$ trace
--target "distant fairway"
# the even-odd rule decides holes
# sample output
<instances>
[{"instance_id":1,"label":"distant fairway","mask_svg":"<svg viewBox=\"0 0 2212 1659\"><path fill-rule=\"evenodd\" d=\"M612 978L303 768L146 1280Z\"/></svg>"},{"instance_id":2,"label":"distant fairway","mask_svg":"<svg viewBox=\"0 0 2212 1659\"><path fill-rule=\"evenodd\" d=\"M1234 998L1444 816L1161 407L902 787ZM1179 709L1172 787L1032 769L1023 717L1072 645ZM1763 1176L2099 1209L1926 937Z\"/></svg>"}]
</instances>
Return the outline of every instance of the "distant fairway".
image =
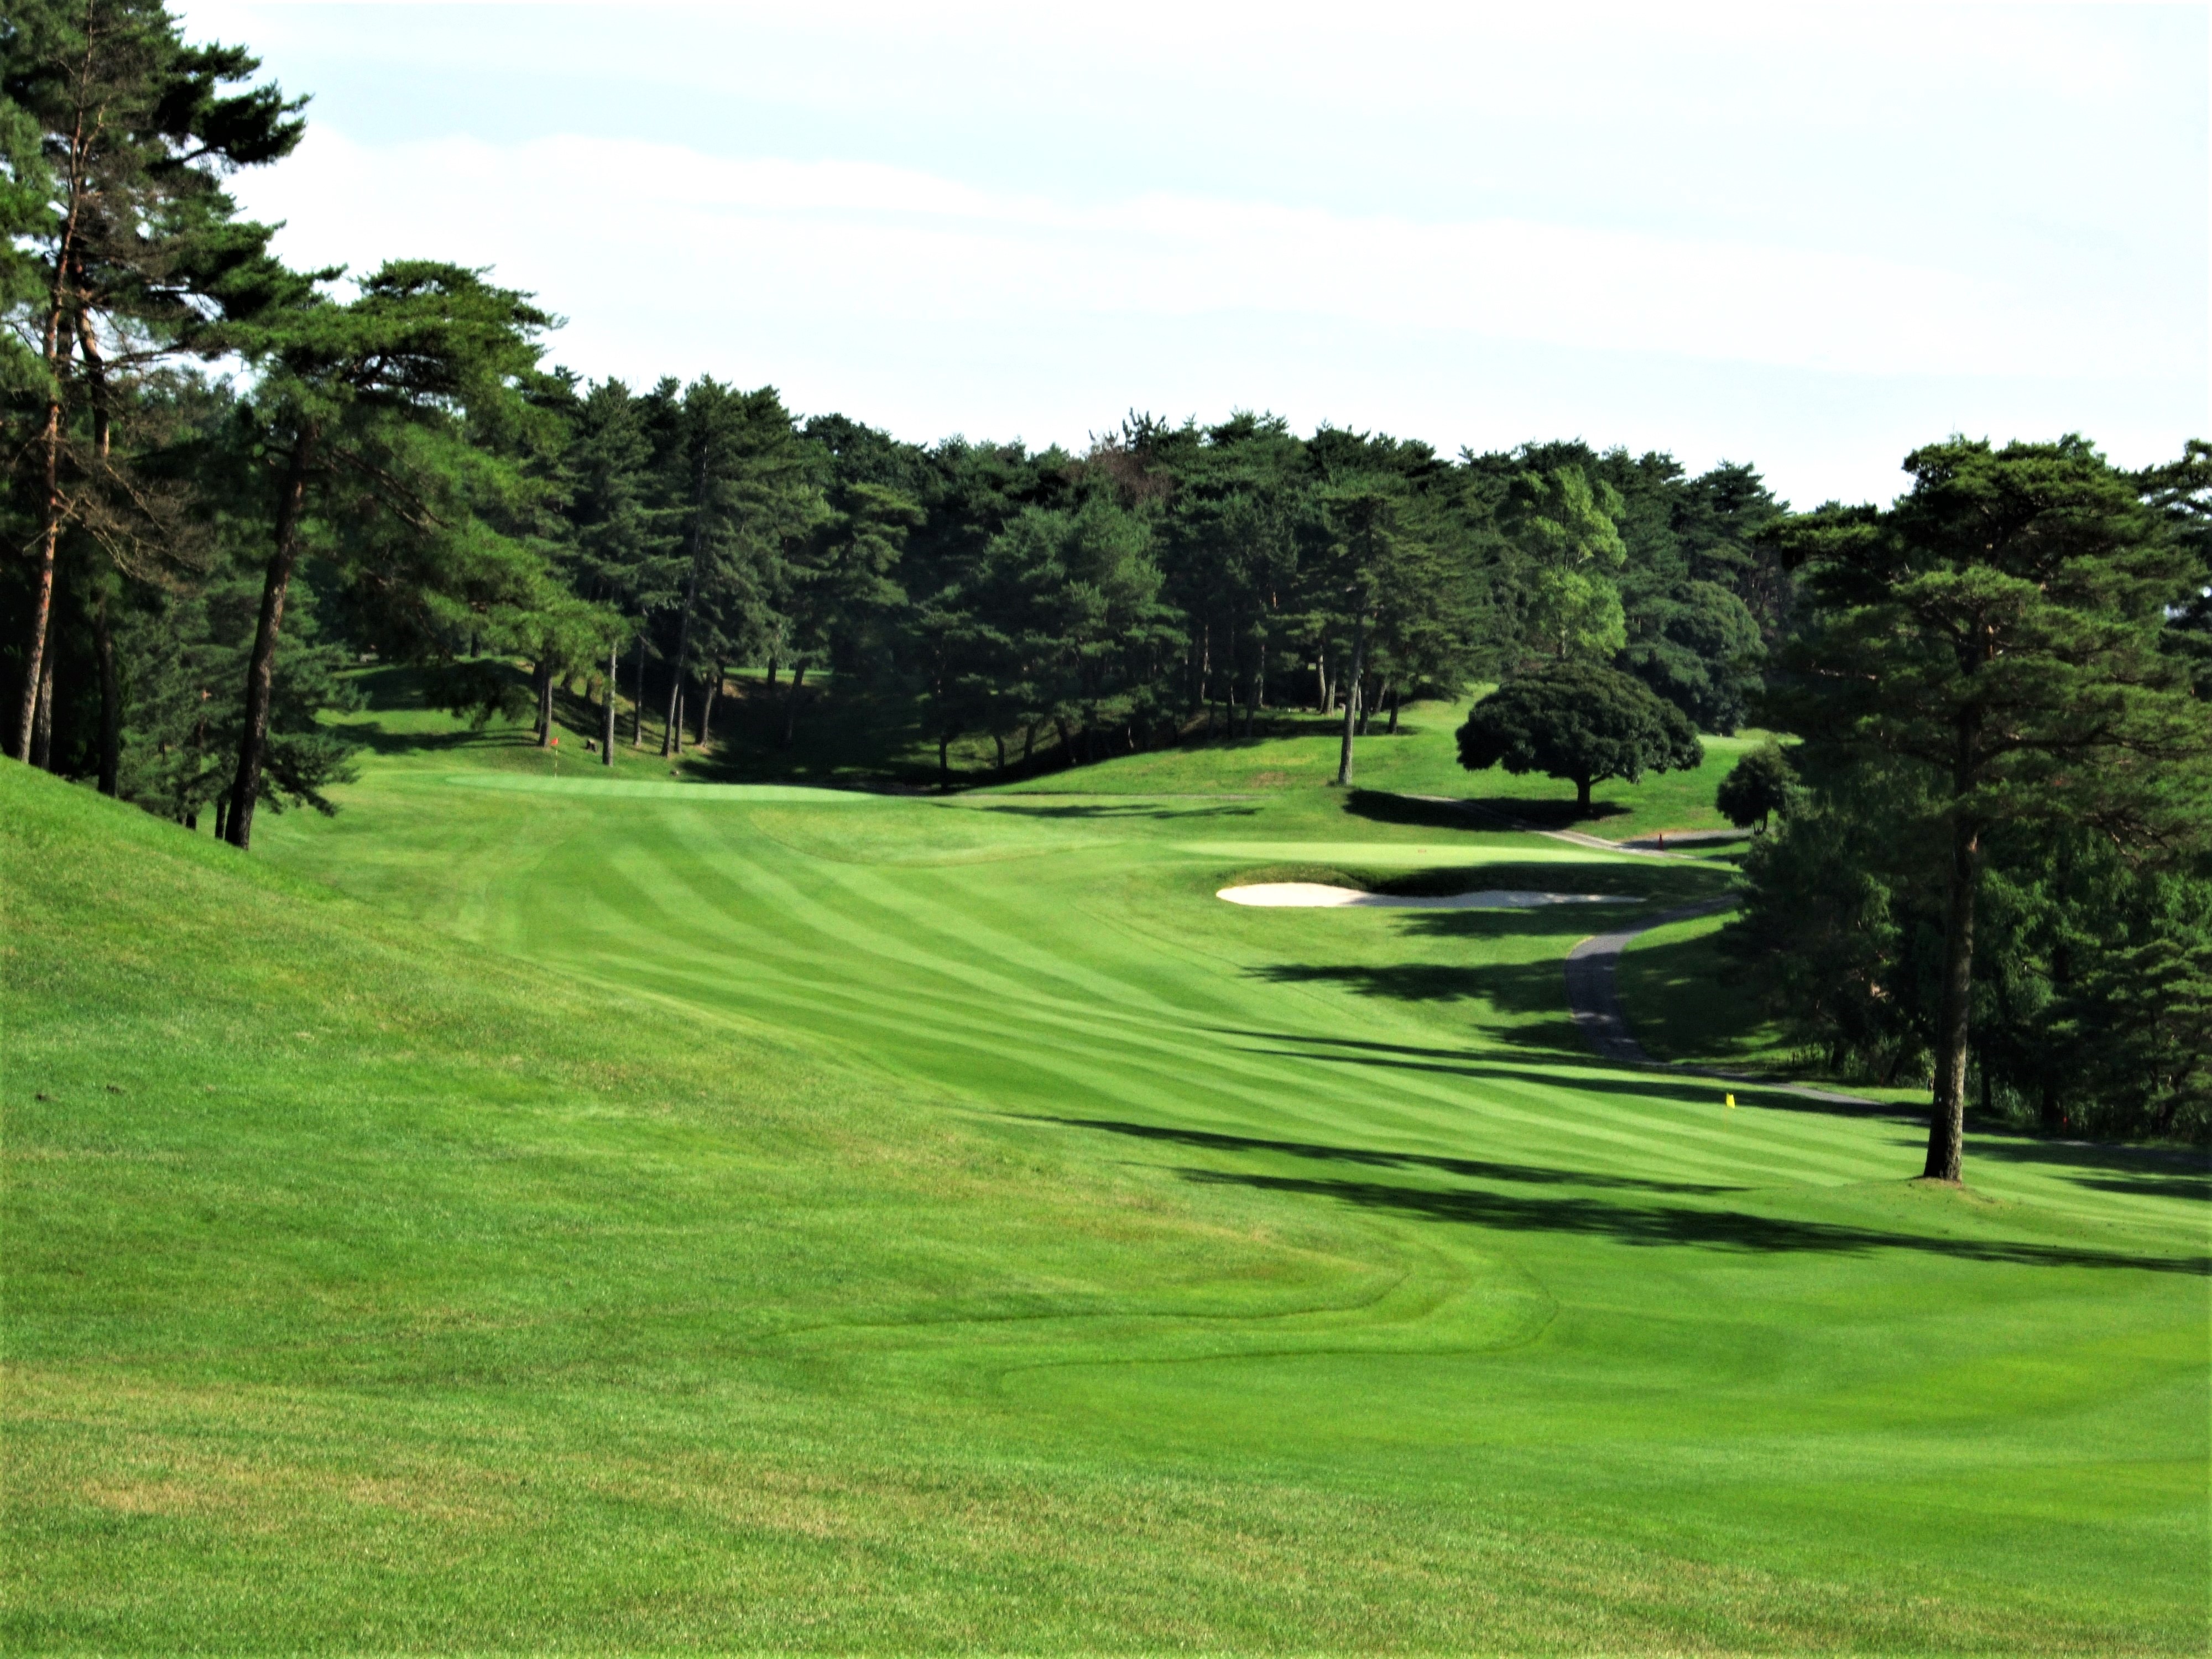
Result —
<instances>
[{"instance_id":1,"label":"distant fairway","mask_svg":"<svg viewBox=\"0 0 2212 1659\"><path fill-rule=\"evenodd\" d=\"M2173 1157L1978 1138L1965 1194L1921 1188L1916 1112L1832 1109L1780 1091L1601 1066L1583 1054L1565 1009L1561 959L1610 909L1245 909L1212 897L1230 883L1468 868L1468 885L1692 899L1725 890L1727 870L1357 813L1319 783L1253 793L1237 750L1141 757L1064 779L1085 793L1003 792L935 800L562 774L542 756L458 742L375 757L337 818L269 821L252 862L12 765L0 765L8 868L6 1625L9 1647L1014 1649L2203 1651L2207 1644L2208 1196L2202 1166Z\"/></svg>"},{"instance_id":2,"label":"distant fairway","mask_svg":"<svg viewBox=\"0 0 2212 1659\"><path fill-rule=\"evenodd\" d=\"M757 784L718 785L693 782L642 781L600 775L587 760L582 770L573 769L568 774L486 771L449 775L442 781L452 787L544 795L564 795L586 799L677 799L696 805L756 805L769 804L861 805L891 798L860 790Z\"/></svg>"}]
</instances>

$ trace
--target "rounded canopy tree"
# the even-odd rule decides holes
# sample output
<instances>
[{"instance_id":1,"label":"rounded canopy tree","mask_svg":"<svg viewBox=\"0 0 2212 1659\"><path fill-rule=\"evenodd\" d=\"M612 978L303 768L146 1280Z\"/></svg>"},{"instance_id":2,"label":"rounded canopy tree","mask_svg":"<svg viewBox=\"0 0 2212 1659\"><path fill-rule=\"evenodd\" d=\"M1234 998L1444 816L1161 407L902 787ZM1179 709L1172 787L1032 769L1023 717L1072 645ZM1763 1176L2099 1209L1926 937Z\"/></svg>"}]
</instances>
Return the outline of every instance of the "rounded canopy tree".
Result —
<instances>
[{"instance_id":1,"label":"rounded canopy tree","mask_svg":"<svg viewBox=\"0 0 2212 1659\"><path fill-rule=\"evenodd\" d=\"M1553 663L1505 685L1477 703L1457 735L1460 763L1472 771L1501 764L1515 776L1534 771L1577 784L1578 810L1589 811L1593 783L1615 778L1635 783L1644 772L1695 769L1705 758L1695 729L1686 716L1633 678L1608 667L1571 661Z\"/></svg>"},{"instance_id":2,"label":"rounded canopy tree","mask_svg":"<svg viewBox=\"0 0 2212 1659\"><path fill-rule=\"evenodd\" d=\"M1735 825L1765 831L1771 816L1788 811L1796 786L1795 775L1778 745L1770 743L1746 753L1719 786L1716 798L1717 809Z\"/></svg>"}]
</instances>

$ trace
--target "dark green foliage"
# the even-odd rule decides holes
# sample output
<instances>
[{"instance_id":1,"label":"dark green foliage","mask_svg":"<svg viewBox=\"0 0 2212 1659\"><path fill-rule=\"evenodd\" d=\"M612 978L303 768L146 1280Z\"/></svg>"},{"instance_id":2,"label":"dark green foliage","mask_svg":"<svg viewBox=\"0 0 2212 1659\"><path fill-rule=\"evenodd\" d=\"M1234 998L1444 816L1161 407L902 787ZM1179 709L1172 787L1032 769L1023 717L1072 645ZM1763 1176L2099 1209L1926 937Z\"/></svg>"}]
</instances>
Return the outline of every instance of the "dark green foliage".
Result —
<instances>
[{"instance_id":1,"label":"dark green foliage","mask_svg":"<svg viewBox=\"0 0 2212 1659\"><path fill-rule=\"evenodd\" d=\"M120 794L164 817L191 825L223 794L232 781L240 737L240 688L252 642L259 574L249 568L228 571L198 590L173 596L147 592L145 606L120 629L129 718L123 732ZM276 665L259 800L275 811L303 805L326 813L333 810L325 790L352 778L354 746L319 716L358 706L358 693L343 673L349 654L322 637L311 588L296 587L287 616L288 648Z\"/></svg>"},{"instance_id":2,"label":"dark green foliage","mask_svg":"<svg viewBox=\"0 0 2212 1659\"><path fill-rule=\"evenodd\" d=\"M1505 532L1493 586L1524 660L1567 653L1601 658L1640 678L1705 729L1729 733L1743 721L1766 651L1784 633L1795 592L1777 550L1762 535L1784 513L1753 470L1728 463L1692 478L1668 454L1635 456L1572 443L1529 444L1510 454L1463 455L1471 487Z\"/></svg>"},{"instance_id":3,"label":"dark green foliage","mask_svg":"<svg viewBox=\"0 0 2212 1659\"><path fill-rule=\"evenodd\" d=\"M1721 783L1716 795L1716 807L1732 823L1741 828L1755 827L1763 834L1773 815L1787 813L1796 791L1795 775L1778 745L1770 743L1746 753Z\"/></svg>"},{"instance_id":4,"label":"dark green foliage","mask_svg":"<svg viewBox=\"0 0 2212 1659\"><path fill-rule=\"evenodd\" d=\"M590 609L554 581L540 535L546 469L557 464L560 419L540 392L539 337L553 320L521 295L450 264L392 260L362 283L357 298L342 304L312 289L252 318L210 331L210 337L250 362L260 376L231 441L270 531L261 605L246 673L238 758L226 833L235 846L249 846L271 704L274 669L291 580L304 554L327 566L356 635L398 658L436 661L455 658L483 636L539 659L542 705L546 661L580 653L612 627L595 630Z\"/></svg>"},{"instance_id":5,"label":"dark green foliage","mask_svg":"<svg viewBox=\"0 0 2212 1659\"><path fill-rule=\"evenodd\" d=\"M1457 736L1461 763L1474 771L1501 764L1515 776L1534 772L1576 782L1580 810L1588 811L1593 783L1614 777L1634 783L1646 772L1694 769L1703 762L1703 749L1688 719L1638 681L1611 668L1571 660L1552 664L1513 681L1477 703Z\"/></svg>"},{"instance_id":6,"label":"dark green foliage","mask_svg":"<svg viewBox=\"0 0 2212 1659\"><path fill-rule=\"evenodd\" d=\"M1755 618L1737 597L1715 582L1692 580L1673 587L1638 584L1631 589L1630 634L1620 660L1630 672L1691 717L1700 728L1728 736L1746 719L1749 697L1756 692L1765 650Z\"/></svg>"},{"instance_id":7,"label":"dark green foliage","mask_svg":"<svg viewBox=\"0 0 2212 1659\"><path fill-rule=\"evenodd\" d=\"M1829 508L1790 525L1778 540L1805 570L1811 625L1786 648L1769 708L1808 740L1804 763L1825 802L1752 872L1768 898L1757 954L1776 972L1791 929L1829 926L1812 917L1840 881L1922 918L1884 945L1869 940L1868 994L1889 1000L1889 1026L1922 1035L1935 1060L1928 1176L1956 1180L1980 981L2019 966L2030 946L2004 933L2018 917L2000 908L1977 919L1982 866L2009 871L2016 900L2060 868L2064 836L2098 836L2107 848L2171 859L2203 842L2212 803L2212 709L2193 694L2189 654L2172 647L2207 580L2200 551L2138 480L2112 468L2081 439L1992 447L1957 439L1909 457L1915 488L1891 510ZM2187 951L2169 957L2119 919L2128 908L2116 891L2090 910L2093 933L2150 954L2130 983L2186 973ZM1860 1041L1839 1017L1839 1041ZM1793 851L1801 827L1814 845ZM1977 945L1983 921L1999 931Z\"/></svg>"},{"instance_id":8,"label":"dark green foliage","mask_svg":"<svg viewBox=\"0 0 2212 1659\"><path fill-rule=\"evenodd\" d=\"M2128 859L2110 838L2076 825L2033 822L2006 826L1991 836L1980 866L1968 1103L1987 1105L1996 1120L2100 1136L2212 1133L2212 867L2201 858L2161 862ZM1808 784L1776 834L1760 838L1747 858L1744 908L1721 940L1744 981L1796 1042L1834 1071L1892 1083L1927 1077L1940 1034L1945 922L1943 795L1930 774L1905 763L1827 750L1808 756Z\"/></svg>"},{"instance_id":9,"label":"dark green foliage","mask_svg":"<svg viewBox=\"0 0 2212 1659\"><path fill-rule=\"evenodd\" d=\"M30 758L38 708L51 702L56 583L75 565L76 586L99 617L104 661L113 647L106 598L120 576L168 540L167 506L135 475L132 440L119 431L140 380L179 351L214 352L208 321L250 313L297 285L265 253L269 228L240 222L221 181L228 172L285 155L301 137L297 103L270 86L248 87L258 61L234 47L187 47L159 0L28 0L0 17L0 147L7 174L0 198L0 390L9 428L9 542L30 553L27 601L8 644L17 651L17 702L7 746L20 758ZM104 669L100 784L116 787L114 675Z\"/></svg>"},{"instance_id":10,"label":"dark green foliage","mask_svg":"<svg viewBox=\"0 0 2212 1659\"><path fill-rule=\"evenodd\" d=\"M2197 591L2176 606L2162 641L2164 648L2187 664L2198 698L2212 702L2212 441L2190 440L2179 461L2146 471L2140 481L2147 502L2165 519L2172 538L2192 555L2200 575Z\"/></svg>"}]
</instances>

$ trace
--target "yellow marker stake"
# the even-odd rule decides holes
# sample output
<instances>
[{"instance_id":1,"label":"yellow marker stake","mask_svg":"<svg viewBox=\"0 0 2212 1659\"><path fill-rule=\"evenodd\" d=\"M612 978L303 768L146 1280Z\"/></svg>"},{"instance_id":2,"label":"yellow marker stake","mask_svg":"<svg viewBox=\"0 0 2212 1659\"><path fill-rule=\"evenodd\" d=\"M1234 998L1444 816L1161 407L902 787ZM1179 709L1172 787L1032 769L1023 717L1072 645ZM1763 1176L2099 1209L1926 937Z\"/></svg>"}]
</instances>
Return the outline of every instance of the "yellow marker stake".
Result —
<instances>
[{"instance_id":1,"label":"yellow marker stake","mask_svg":"<svg viewBox=\"0 0 2212 1659\"><path fill-rule=\"evenodd\" d=\"M1736 1104L1734 1094L1730 1092L1724 1095L1725 1103L1728 1108L1733 1109Z\"/></svg>"}]
</instances>

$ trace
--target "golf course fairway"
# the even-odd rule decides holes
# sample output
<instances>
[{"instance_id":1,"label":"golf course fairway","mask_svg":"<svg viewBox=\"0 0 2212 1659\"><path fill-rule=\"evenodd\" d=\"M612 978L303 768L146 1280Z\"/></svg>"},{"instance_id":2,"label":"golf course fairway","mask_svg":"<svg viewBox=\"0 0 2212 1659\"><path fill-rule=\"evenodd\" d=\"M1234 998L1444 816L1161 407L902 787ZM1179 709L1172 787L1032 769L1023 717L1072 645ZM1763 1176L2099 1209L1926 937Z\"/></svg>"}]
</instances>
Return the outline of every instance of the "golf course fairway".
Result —
<instances>
[{"instance_id":1,"label":"golf course fairway","mask_svg":"<svg viewBox=\"0 0 2212 1659\"><path fill-rule=\"evenodd\" d=\"M1196 756L1158 796L1065 774L1060 788L914 799L703 787L633 763L611 781L498 734L376 748L334 817L269 817L251 858L14 763L0 764L5 890L5 1642L9 1651L577 1650L2203 1652L2208 1640L2208 1233L2204 1170L2180 1155L1974 1134L1964 1191L1915 1183L1923 1128L1909 1102L1857 1108L1589 1059L1565 1012L1564 955L1631 907L1246 908L1213 897L1237 882L1364 882L1464 866L1467 886L1693 901L1726 891L1723 861L1635 860L1536 836L1391 820L1316 783L1253 790L1229 746L1212 797Z\"/></svg>"}]
</instances>

